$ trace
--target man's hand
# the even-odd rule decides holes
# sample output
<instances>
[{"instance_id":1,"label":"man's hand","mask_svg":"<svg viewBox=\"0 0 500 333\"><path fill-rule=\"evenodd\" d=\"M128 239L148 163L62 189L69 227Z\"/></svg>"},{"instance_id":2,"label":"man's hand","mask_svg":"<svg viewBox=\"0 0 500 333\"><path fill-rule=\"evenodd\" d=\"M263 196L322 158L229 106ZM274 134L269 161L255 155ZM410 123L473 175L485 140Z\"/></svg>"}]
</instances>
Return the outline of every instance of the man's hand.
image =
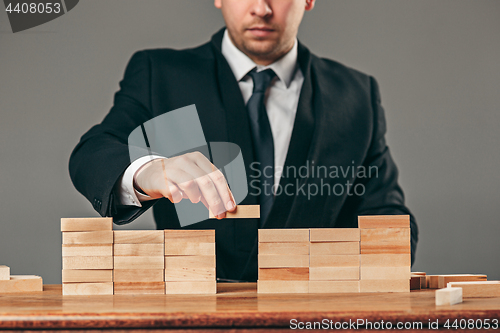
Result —
<instances>
[{"instance_id":1,"label":"man's hand","mask_svg":"<svg viewBox=\"0 0 500 333\"><path fill-rule=\"evenodd\" d=\"M155 199L165 197L174 203L180 202L183 198L195 203L201 202L219 219L226 218L226 211L234 211L236 207L236 203L223 174L202 154L198 152L194 152L167 159L157 159L149 162L139 169L134 176L134 187L138 190L146 194Z\"/></svg>"}]
</instances>

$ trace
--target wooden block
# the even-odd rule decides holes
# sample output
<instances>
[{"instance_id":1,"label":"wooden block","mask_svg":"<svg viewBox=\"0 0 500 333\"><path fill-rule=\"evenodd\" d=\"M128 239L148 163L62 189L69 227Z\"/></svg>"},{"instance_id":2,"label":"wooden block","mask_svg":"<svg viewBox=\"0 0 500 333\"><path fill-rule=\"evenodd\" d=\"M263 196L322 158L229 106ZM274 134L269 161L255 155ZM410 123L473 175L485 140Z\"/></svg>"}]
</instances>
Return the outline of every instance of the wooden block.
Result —
<instances>
[{"instance_id":1,"label":"wooden block","mask_svg":"<svg viewBox=\"0 0 500 333\"><path fill-rule=\"evenodd\" d=\"M239 205L234 212L231 212L227 211L226 214L226 218L260 218L260 206L258 205ZM209 209L209 218L211 219L215 218L215 217L211 211Z\"/></svg>"},{"instance_id":2,"label":"wooden block","mask_svg":"<svg viewBox=\"0 0 500 333\"><path fill-rule=\"evenodd\" d=\"M165 242L168 242L170 240L180 240L188 242L211 243L215 242L215 230L181 230L175 229L177 230L165 230Z\"/></svg>"},{"instance_id":3,"label":"wooden block","mask_svg":"<svg viewBox=\"0 0 500 333\"><path fill-rule=\"evenodd\" d=\"M419 281L420 287L419 285L419 289L426 289L427 287L426 280L426 276L424 275L413 275L412 273L411 278L414 279L416 281ZM413 282L415 283L417 282Z\"/></svg>"},{"instance_id":4,"label":"wooden block","mask_svg":"<svg viewBox=\"0 0 500 333\"><path fill-rule=\"evenodd\" d=\"M410 281L410 290L420 290L421 288L421 276L411 276Z\"/></svg>"},{"instance_id":5,"label":"wooden block","mask_svg":"<svg viewBox=\"0 0 500 333\"><path fill-rule=\"evenodd\" d=\"M113 272L113 281L116 282L164 282L164 270L160 269L115 269Z\"/></svg>"},{"instance_id":6,"label":"wooden block","mask_svg":"<svg viewBox=\"0 0 500 333\"><path fill-rule=\"evenodd\" d=\"M260 293L308 293L309 289L309 281L265 281L257 280L257 292Z\"/></svg>"},{"instance_id":7,"label":"wooden block","mask_svg":"<svg viewBox=\"0 0 500 333\"><path fill-rule=\"evenodd\" d=\"M113 256L113 245L109 244L94 245L84 244L72 245L68 245L62 244L62 257L77 256L93 257L104 256Z\"/></svg>"},{"instance_id":8,"label":"wooden block","mask_svg":"<svg viewBox=\"0 0 500 333\"><path fill-rule=\"evenodd\" d=\"M309 229L288 229L283 228L283 229L258 229L259 237L259 242L263 243L266 242L278 243L289 242L309 242Z\"/></svg>"},{"instance_id":9,"label":"wooden block","mask_svg":"<svg viewBox=\"0 0 500 333\"><path fill-rule=\"evenodd\" d=\"M360 266L381 267L386 267L390 266L393 267L402 266L406 266L411 267L411 257L410 253L400 254L390 254L387 253L383 254L360 254Z\"/></svg>"},{"instance_id":10,"label":"wooden block","mask_svg":"<svg viewBox=\"0 0 500 333\"><path fill-rule=\"evenodd\" d=\"M78 269L87 270L97 269L100 270L109 270L113 269L113 257L109 256L107 257L63 257L63 270L80 270Z\"/></svg>"},{"instance_id":11,"label":"wooden block","mask_svg":"<svg viewBox=\"0 0 500 333\"><path fill-rule=\"evenodd\" d=\"M175 267L170 267L167 269L165 269L165 282L172 281L205 281L216 280L216 271L215 267L205 268L197 268Z\"/></svg>"},{"instance_id":12,"label":"wooden block","mask_svg":"<svg viewBox=\"0 0 500 333\"><path fill-rule=\"evenodd\" d=\"M113 244L113 231L92 231L90 232L63 232L62 235L63 240L63 244Z\"/></svg>"},{"instance_id":13,"label":"wooden block","mask_svg":"<svg viewBox=\"0 0 500 333\"><path fill-rule=\"evenodd\" d=\"M209 268L216 267L216 263L215 255L209 256L165 256L165 270L172 268L177 268L181 267L188 268Z\"/></svg>"},{"instance_id":14,"label":"wooden block","mask_svg":"<svg viewBox=\"0 0 500 333\"><path fill-rule=\"evenodd\" d=\"M208 256L215 255L215 243L202 243L192 242L178 241L172 240L165 243L165 256L169 256L174 255L174 256L185 255Z\"/></svg>"},{"instance_id":15,"label":"wooden block","mask_svg":"<svg viewBox=\"0 0 500 333\"><path fill-rule=\"evenodd\" d=\"M114 244L113 248L115 256L164 256L164 244Z\"/></svg>"},{"instance_id":16,"label":"wooden block","mask_svg":"<svg viewBox=\"0 0 500 333\"><path fill-rule=\"evenodd\" d=\"M310 243L310 252L311 256L314 255L358 255L360 252L360 242L327 242L323 243Z\"/></svg>"},{"instance_id":17,"label":"wooden block","mask_svg":"<svg viewBox=\"0 0 500 333\"><path fill-rule=\"evenodd\" d=\"M309 242L285 243L259 243L259 254L272 254L279 255L277 254L292 255L309 255Z\"/></svg>"},{"instance_id":18,"label":"wooden block","mask_svg":"<svg viewBox=\"0 0 500 333\"><path fill-rule=\"evenodd\" d=\"M437 275L426 275L426 280L427 288L430 289L438 289L439 281L439 276Z\"/></svg>"},{"instance_id":19,"label":"wooden block","mask_svg":"<svg viewBox=\"0 0 500 333\"><path fill-rule=\"evenodd\" d=\"M62 269L62 283L87 283L108 282L113 282L113 270L66 270Z\"/></svg>"},{"instance_id":20,"label":"wooden block","mask_svg":"<svg viewBox=\"0 0 500 333\"><path fill-rule=\"evenodd\" d=\"M194 282L188 281L184 281L180 282L165 282L166 288L166 294L216 294L217 288L216 281L198 281Z\"/></svg>"},{"instance_id":21,"label":"wooden block","mask_svg":"<svg viewBox=\"0 0 500 333\"><path fill-rule=\"evenodd\" d=\"M161 294L161 295L165 294L165 282L114 282L114 295L134 295L157 294Z\"/></svg>"},{"instance_id":22,"label":"wooden block","mask_svg":"<svg viewBox=\"0 0 500 333\"><path fill-rule=\"evenodd\" d=\"M151 244L164 243L164 230L143 230L139 231L133 230L120 230L118 231L114 231L114 244Z\"/></svg>"},{"instance_id":23,"label":"wooden block","mask_svg":"<svg viewBox=\"0 0 500 333\"><path fill-rule=\"evenodd\" d=\"M438 275L438 289L445 288L449 282L455 282L476 281L484 281L488 280L486 275L476 274L452 274L450 275Z\"/></svg>"},{"instance_id":24,"label":"wooden block","mask_svg":"<svg viewBox=\"0 0 500 333\"><path fill-rule=\"evenodd\" d=\"M258 268L270 268L291 267L309 267L309 255L258 255Z\"/></svg>"},{"instance_id":25,"label":"wooden block","mask_svg":"<svg viewBox=\"0 0 500 333\"><path fill-rule=\"evenodd\" d=\"M355 241L360 242L360 229L356 228L314 228L310 230L310 242L320 242L343 241Z\"/></svg>"},{"instance_id":26,"label":"wooden block","mask_svg":"<svg viewBox=\"0 0 500 333\"><path fill-rule=\"evenodd\" d=\"M413 275L417 276L416 275L422 276L426 276L426 273L424 272L411 272L412 277Z\"/></svg>"},{"instance_id":27,"label":"wooden block","mask_svg":"<svg viewBox=\"0 0 500 333\"><path fill-rule=\"evenodd\" d=\"M62 285L62 289L63 295L113 295L113 282L108 282L106 283L66 283Z\"/></svg>"},{"instance_id":28,"label":"wooden block","mask_svg":"<svg viewBox=\"0 0 500 333\"><path fill-rule=\"evenodd\" d=\"M460 303L462 303L462 288L446 288L442 289L436 290L435 295L435 304L436 306L447 305L452 305Z\"/></svg>"},{"instance_id":29,"label":"wooden block","mask_svg":"<svg viewBox=\"0 0 500 333\"><path fill-rule=\"evenodd\" d=\"M377 280L401 280L405 279L407 280L411 278L410 270L410 266L390 267L370 267L364 266L360 268L360 279Z\"/></svg>"},{"instance_id":30,"label":"wooden block","mask_svg":"<svg viewBox=\"0 0 500 333\"><path fill-rule=\"evenodd\" d=\"M360 255L310 255L310 267L359 267L360 261Z\"/></svg>"},{"instance_id":31,"label":"wooden block","mask_svg":"<svg viewBox=\"0 0 500 333\"><path fill-rule=\"evenodd\" d=\"M309 281L309 293L358 293L360 292L360 281Z\"/></svg>"},{"instance_id":32,"label":"wooden block","mask_svg":"<svg viewBox=\"0 0 500 333\"><path fill-rule=\"evenodd\" d=\"M292 267L290 268L259 268L258 275L258 279L262 281L265 280L278 280L301 281L309 281L309 267Z\"/></svg>"},{"instance_id":33,"label":"wooden block","mask_svg":"<svg viewBox=\"0 0 500 333\"><path fill-rule=\"evenodd\" d=\"M39 292L43 291L43 282L41 276L19 275L13 275L7 280L0 280L0 294L7 293L12 293L35 292Z\"/></svg>"},{"instance_id":34,"label":"wooden block","mask_svg":"<svg viewBox=\"0 0 500 333\"><path fill-rule=\"evenodd\" d=\"M61 218L61 231L64 232L94 231L102 231L106 230L108 231L112 231L113 218L108 217L104 218Z\"/></svg>"},{"instance_id":35,"label":"wooden block","mask_svg":"<svg viewBox=\"0 0 500 333\"><path fill-rule=\"evenodd\" d=\"M10 280L10 267L4 265L0 265L0 281L5 280Z\"/></svg>"},{"instance_id":36,"label":"wooden block","mask_svg":"<svg viewBox=\"0 0 500 333\"><path fill-rule=\"evenodd\" d=\"M447 284L447 288L452 288L457 287L462 288L462 294L463 298L467 298L478 297L483 298L496 297L500 297L500 281L470 281L468 282L450 282Z\"/></svg>"},{"instance_id":37,"label":"wooden block","mask_svg":"<svg viewBox=\"0 0 500 333\"><path fill-rule=\"evenodd\" d=\"M164 258L160 256L115 256L114 259L114 269L144 269L153 270L160 269L160 270L164 269Z\"/></svg>"},{"instance_id":38,"label":"wooden block","mask_svg":"<svg viewBox=\"0 0 500 333\"><path fill-rule=\"evenodd\" d=\"M338 281L355 280L359 280L360 274L359 267L309 267L309 281Z\"/></svg>"},{"instance_id":39,"label":"wooden block","mask_svg":"<svg viewBox=\"0 0 500 333\"><path fill-rule=\"evenodd\" d=\"M358 216L358 227L361 228L410 228L410 219L409 215L380 215L376 216Z\"/></svg>"},{"instance_id":40,"label":"wooden block","mask_svg":"<svg viewBox=\"0 0 500 333\"><path fill-rule=\"evenodd\" d=\"M360 280L360 292L364 293L367 292L409 292L410 290L409 279L402 280Z\"/></svg>"},{"instance_id":41,"label":"wooden block","mask_svg":"<svg viewBox=\"0 0 500 333\"><path fill-rule=\"evenodd\" d=\"M410 242L410 228L387 228L383 229L361 229L361 239L360 246L361 254L383 254L388 253L397 254L410 253L411 249Z\"/></svg>"}]
</instances>

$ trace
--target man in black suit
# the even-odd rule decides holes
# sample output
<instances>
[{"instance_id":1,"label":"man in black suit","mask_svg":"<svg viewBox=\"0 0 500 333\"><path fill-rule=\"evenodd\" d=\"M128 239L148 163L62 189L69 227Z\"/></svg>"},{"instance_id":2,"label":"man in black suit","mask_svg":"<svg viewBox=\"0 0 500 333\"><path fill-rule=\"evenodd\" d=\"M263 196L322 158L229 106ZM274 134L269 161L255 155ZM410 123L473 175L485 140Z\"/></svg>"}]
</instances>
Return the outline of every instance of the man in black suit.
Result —
<instances>
[{"instance_id":1,"label":"man in black suit","mask_svg":"<svg viewBox=\"0 0 500 333\"><path fill-rule=\"evenodd\" d=\"M196 229L216 229L217 278L253 281L257 279L257 228L357 228L357 216L375 214L411 214L404 204L403 192L397 182L398 172L385 141L386 124L376 81L371 77L327 59L318 58L295 39L304 12L313 9L316 0L215 0L215 6L221 9L227 27L216 33L209 42L196 48L184 50L159 49L137 52L130 61L111 110L102 123L93 127L81 139L70 159L70 174L75 186L102 216L113 216L116 224L129 223L152 206L158 229L179 228L180 224L173 203L185 199L202 203L218 216L218 220L206 220L188 227ZM127 139L132 131L145 122L167 112L192 104L196 106L207 142L233 142L241 148L249 184L257 178L258 183L241 204L261 204L262 218L239 221L225 218L225 212L235 210L235 202L223 176L202 153L191 153L165 159L161 156L130 161ZM412 264L414 260L418 233L415 218L411 216Z\"/></svg>"}]
</instances>

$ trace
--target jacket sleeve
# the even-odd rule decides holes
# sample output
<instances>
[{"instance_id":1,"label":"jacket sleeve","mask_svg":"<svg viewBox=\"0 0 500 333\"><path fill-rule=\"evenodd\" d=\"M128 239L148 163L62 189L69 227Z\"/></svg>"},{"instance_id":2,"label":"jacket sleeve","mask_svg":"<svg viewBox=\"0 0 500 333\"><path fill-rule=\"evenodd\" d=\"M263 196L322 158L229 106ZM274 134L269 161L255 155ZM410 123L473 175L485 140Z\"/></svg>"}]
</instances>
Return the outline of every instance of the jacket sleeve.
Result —
<instances>
[{"instance_id":1,"label":"jacket sleeve","mask_svg":"<svg viewBox=\"0 0 500 333\"><path fill-rule=\"evenodd\" d=\"M369 215L373 214L384 215L410 215L411 241L411 262L414 264L416 248L418 240L418 229L415 218L410 211L405 205L403 192L398 182L398 170L396 165L392 158L385 139L386 125L384 110L381 104L380 94L377 83L374 78L370 77L370 81L372 104L372 108L374 113L373 124L373 134L372 139L367 156L363 164L365 170L372 171L370 177L364 178L361 182L364 186L365 192L361 199L357 209L357 215Z\"/></svg>"},{"instance_id":2,"label":"jacket sleeve","mask_svg":"<svg viewBox=\"0 0 500 333\"><path fill-rule=\"evenodd\" d=\"M119 199L114 196L113 189L120 177L131 163L128 148L128 135L137 127L152 117L151 110L151 91L150 87L151 73L151 66L149 58L146 52L142 51L133 55L126 69L124 77L120 84L120 89L115 95L113 107L100 124L96 125L83 135L71 155L69 163L69 170L71 179L76 189L86 197L101 216L112 216L116 224L122 224L130 222L140 215L157 201L144 203L142 207L120 206Z\"/></svg>"}]
</instances>

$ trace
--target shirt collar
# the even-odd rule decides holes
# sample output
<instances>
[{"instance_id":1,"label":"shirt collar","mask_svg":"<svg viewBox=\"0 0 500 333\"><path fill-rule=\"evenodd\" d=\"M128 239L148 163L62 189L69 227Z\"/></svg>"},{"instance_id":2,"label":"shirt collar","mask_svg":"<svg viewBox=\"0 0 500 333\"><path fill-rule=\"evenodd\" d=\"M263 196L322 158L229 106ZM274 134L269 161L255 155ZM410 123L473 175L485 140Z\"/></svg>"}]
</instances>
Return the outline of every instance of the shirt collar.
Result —
<instances>
[{"instance_id":1,"label":"shirt collar","mask_svg":"<svg viewBox=\"0 0 500 333\"><path fill-rule=\"evenodd\" d=\"M271 67L278 77L286 86L288 88L293 78L297 66L298 50L297 41L296 39L294 45L290 51L277 61L267 66L256 65L250 58L236 47L231 40L226 29L222 40L221 51L229 65L237 81L242 80L253 68L257 67L257 71L265 70Z\"/></svg>"}]
</instances>

